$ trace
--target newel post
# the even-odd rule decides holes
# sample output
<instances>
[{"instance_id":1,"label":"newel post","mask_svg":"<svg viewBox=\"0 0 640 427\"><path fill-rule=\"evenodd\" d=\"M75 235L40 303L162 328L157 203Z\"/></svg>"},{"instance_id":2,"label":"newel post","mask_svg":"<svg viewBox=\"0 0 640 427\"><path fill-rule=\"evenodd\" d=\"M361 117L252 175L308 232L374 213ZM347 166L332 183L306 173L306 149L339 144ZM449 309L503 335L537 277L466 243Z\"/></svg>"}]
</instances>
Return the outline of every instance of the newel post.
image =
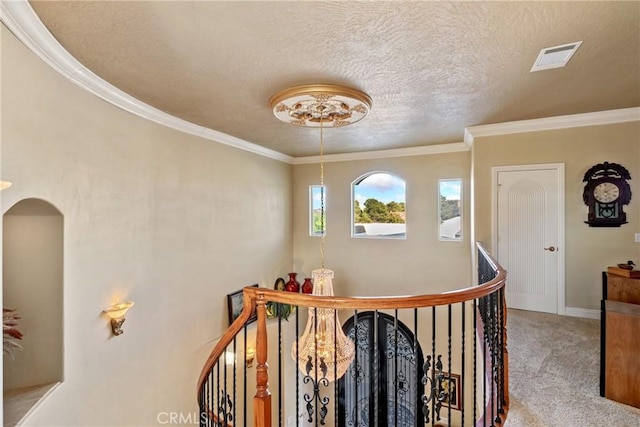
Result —
<instances>
[{"instance_id":1,"label":"newel post","mask_svg":"<svg viewBox=\"0 0 640 427\"><path fill-rule=\"evenodd\" d=\"M256 358L257 362L256 369L256 393L254 397L254 427L271 427L271 394L268 388L268 374L267 353L268 349L267 344L266 313L266 302L264 298L264 294L260 293L256 301L257 321L256 348Z\"/></svg>"}]
</instances>

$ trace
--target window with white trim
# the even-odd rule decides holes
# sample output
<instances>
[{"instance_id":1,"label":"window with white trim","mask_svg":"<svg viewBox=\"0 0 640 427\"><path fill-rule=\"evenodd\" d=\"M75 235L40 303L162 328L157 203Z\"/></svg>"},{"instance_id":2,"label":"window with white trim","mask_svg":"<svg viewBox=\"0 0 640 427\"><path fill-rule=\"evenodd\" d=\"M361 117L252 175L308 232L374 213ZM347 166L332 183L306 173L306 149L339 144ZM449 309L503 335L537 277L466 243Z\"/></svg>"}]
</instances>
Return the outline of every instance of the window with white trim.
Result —
<instances>
[{"instance_id":1,"label":"window with white trim","mask_svg":"<svg viewBox=\"0 0 640 427\"><path fill-rule=\"evenodd\" d=\"M438 182L438 196L439 240L444 241L462 241L462 179L440 179Z\"/></svg>"},{"instance_id":2,"label":"window with white trim","mask_svg":"<svg viewBox=\"0 0 640 427\"><path fill-rule=\"evenodd\" d=\"M322 185L311 185L309 188L310 223L310 236L322 236L326 231L326 186Z\"/></svg>"},{"instance_id":3,"label":"window with white trim","mask_svg":"<svg viewBox=\"0 0 640 427\"><path fill-rule=\"evenodd\" d=\"M352 237L359 238L383 238L406 239L406 184L404 180L396 175L388 172L371 172L356 179L352 184Z\"/></svg>"}]
</instances>

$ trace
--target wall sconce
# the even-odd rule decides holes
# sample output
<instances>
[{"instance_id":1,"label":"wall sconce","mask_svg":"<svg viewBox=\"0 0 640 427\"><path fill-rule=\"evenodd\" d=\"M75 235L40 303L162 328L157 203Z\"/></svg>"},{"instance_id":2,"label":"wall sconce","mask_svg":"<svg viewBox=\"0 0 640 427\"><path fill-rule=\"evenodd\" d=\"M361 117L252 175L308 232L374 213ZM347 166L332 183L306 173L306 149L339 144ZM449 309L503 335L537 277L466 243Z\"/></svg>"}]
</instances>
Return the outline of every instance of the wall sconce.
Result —
<instances>
[{"instance_id":1,"label":"wall sconce","mask_svg":"<svg viewBox=\"0 0 640 427\"><path fill-rule=\"evenodd\" d=\"M125 320L125 315L128 310L135 304L131 300L130 302L118 303L114 304L109 308L103 311L111 318L111 324L113 335L117 336L123 333L121 327Z\"/></svg>"},{"instance_id":2,"label":"wall sconce","mask_svg":"<svg viewBox=\"0 0 640 427\"><path fill-rule=\"evenodd\" d=\"M245 356L246 367L250 369L253 365L253 363L255 356L255 348L247 348Z\"/></svg>"},{"instance_id":3,"label":"wall sconce","mask_svg":"<svg viewBox=\"0 0 640 427\"><path fill-rule=\"evenodd\" d=\"M0 181L0 191L4 190L12 186L12 182L8 181Z\"/></svg>"}]
</instances>

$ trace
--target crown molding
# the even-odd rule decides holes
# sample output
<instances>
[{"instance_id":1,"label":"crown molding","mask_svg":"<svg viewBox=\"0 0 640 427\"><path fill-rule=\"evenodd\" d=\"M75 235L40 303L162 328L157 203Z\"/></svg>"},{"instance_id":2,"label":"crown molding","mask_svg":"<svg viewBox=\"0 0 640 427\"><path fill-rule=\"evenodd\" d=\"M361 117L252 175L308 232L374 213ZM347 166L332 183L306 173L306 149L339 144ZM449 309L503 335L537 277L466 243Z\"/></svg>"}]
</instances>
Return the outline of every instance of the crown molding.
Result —
<instances>
[{"instance_id":1,"label":"crown molding","mask_svg":"<svg viewBox=\"0 0 640 427\"><path fill-rule=\"evenodd\" d=\"M226 145L289 164L306 164L319 162L319 156L303 157L296 158L221 132L198 125L165 113L127 94L103 80L81 64L63 48L42 23L26 0L0 1L0 21L32 52L66 79L115 106L138 116L179 131ZM477 137L610 124L640 120L640 107L528 120L473 126L464 129L464 142L385 150L328 155L324 156L324 161L329 162L364 160L468 151Z\"/></svg>"},{"instance_id":2,"label":"crown molding","mask_svg":"<svg viewBox=\"0 0 640 427\"><path fill-rule=\"evenodd\" d=\"M333 162L350 161L380 159L385 159L399 157L406 157L449 153L469 151L469 147L462 142L414 147L361 152L323 155L323 162L328 163ZM309 156L307 157L299 157L293 158L293 165L320 163L320 156Z\"/></svg>"},{"instance_id":3,"label":"crown molding","mask_svg":"<svg viewBox=\"0 0 640 427\"><path fill-rule=\"evenodd\" d=\"M200 137L286 163L292 163L292 157L227 134L195 124L168 114L145 103L129 95L108 83L93 73L74 58L51 34L37 16L26 0L18 1L1 1L0 20L28 49L65 78L73 83L115 106L138 116L179 131Z\"/></svg>"},{"instance_id":4,"label":"crown molding","mask_svg":"<svg viewBox=\"0 0 640 427\"><path fill-rule=\"evenodd\" d=\"M586 113L551 117L547 118L535 119L492 124L473 126L465 128L464 137L464 142L468 147L472 146L475 138L479 137L541 131L611 124L636 121L640 121L640 107L629 108Z\"/></svg>"}]
</instances>

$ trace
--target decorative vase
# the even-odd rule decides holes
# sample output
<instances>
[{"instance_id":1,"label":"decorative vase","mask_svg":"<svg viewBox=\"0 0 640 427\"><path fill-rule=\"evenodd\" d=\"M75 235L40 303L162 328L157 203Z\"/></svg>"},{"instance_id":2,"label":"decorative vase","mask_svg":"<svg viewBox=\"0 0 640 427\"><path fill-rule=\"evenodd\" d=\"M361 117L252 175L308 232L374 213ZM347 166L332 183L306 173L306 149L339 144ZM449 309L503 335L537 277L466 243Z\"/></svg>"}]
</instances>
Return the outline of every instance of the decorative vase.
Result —
<instances>
[{"instance_id":1,"label":"decorative vase","mask_svg":"<svg viewBox=\"0 0 640 427\"><path fill-rule=\"evenodd\" d=\"M313 280L310 278L305 278L301 289L303 294L311 294L313 290L313 285L311 280Z\"/></svg>"},{"instance_id":2,"label":"decorative vase","mask_svg":"<svg viewBox=\"0 0 640 427\"><path fill-rule=\"evenodd\" d=\"M268 318L282 318L288 321L288 319L291 314L295 309L295 307L291 305L270 301L266 303L266 310ZM283 278L279 278L275 280L274 289L284 292L286 286L285 282Z\"/></svg>"},{"instance_id":3,"label":"decorative vase","mask_svg":"<svg viewBox=\"0 0 640 427\"><path fill-rule=\"evenodd\" d=\"M300 291L300 284L296 279L297 273L288 273L289 275L289 280L285 286L285 291L290 292L299 293Z\"/></svg>"}]
</instances>

